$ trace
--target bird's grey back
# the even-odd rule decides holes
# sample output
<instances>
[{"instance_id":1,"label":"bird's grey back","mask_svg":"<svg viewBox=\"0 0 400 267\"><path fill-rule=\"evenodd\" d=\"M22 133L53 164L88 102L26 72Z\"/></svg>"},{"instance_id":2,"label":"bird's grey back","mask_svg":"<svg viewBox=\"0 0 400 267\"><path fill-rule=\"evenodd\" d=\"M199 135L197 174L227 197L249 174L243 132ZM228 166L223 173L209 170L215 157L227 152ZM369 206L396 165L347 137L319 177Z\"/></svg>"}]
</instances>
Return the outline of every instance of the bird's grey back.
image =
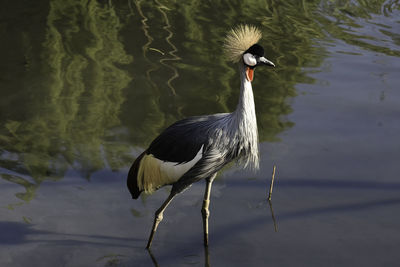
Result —
<instances>
[{"instance_id":1,"label":"bird's grey back","mask_svg":"<svg viewBox=\"0 0 400 267\"><path fill-rule=\"evenodd\" d=\"M221 157L228 162L235 159L247 166L248 164L257 167L259 162L254 162L254 160L258 161L258 156L255 160L252 156L254 154L258 155L258 147L253 145L257 140L253 142L248 134L243 133L243 129L240 129L243 125L235 112L233 113L221 113L212 115L191 117L182 120L175 123L163 131L151 144L147 153L156 155L158 159L180 163L186 162L194 158L203 145L203 155L211 151L215 154L215 150L219 152L216 156Z\"/></svg>"}]
</instances>

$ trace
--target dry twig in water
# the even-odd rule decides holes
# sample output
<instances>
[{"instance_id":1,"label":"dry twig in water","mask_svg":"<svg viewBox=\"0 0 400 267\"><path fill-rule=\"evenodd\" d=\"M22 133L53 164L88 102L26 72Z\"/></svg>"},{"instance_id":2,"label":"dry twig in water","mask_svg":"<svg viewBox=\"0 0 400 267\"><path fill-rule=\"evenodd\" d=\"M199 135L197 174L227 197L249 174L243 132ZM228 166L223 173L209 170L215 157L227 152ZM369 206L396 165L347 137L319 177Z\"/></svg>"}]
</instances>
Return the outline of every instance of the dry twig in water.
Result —
<instances>
[{"instance_id":1,"label":"dry twig in water","mask_svg":"<svg viewBox=\"0 0 400 267\"><path fill-rule=\"evenodd\" d=\"M268 200L271 201L273 186L275 175L276 169L276 165L274 165L273 168L272 177L270 185L269 194L268 196Z\"/></svg>"}]
</instances>

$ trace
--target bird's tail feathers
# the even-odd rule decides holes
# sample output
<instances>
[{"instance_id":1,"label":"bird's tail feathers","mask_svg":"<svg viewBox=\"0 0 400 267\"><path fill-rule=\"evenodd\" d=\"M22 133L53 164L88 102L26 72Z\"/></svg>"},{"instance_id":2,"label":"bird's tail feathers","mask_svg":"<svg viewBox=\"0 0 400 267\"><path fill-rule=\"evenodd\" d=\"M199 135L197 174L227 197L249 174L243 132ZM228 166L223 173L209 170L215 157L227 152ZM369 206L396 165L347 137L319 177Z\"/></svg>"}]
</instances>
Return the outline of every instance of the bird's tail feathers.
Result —
<instances>
[{"instance_id":1,"label":"bird's tail feathers","mask_svg":"<svg viewBox=\"0 0 400 267\"><path fill-rule=\"evenodd\" d=\"M127 183L128 188L131 194L133 199L137 199L141 193L143 191L139 189L138 182L138 175L140 164L140 163L142 159L146 153L146 151L145 151L135 160L130 169L128 174Z\"/></svg>"}]
</instances>

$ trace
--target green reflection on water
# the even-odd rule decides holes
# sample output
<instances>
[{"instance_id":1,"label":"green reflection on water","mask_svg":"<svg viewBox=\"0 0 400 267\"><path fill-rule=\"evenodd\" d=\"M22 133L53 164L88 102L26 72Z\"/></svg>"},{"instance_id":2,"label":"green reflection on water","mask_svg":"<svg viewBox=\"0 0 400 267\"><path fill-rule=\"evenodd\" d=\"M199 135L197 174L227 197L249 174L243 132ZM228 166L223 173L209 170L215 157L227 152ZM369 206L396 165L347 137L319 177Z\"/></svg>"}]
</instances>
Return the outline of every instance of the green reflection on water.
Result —
<instances>
[{"instance_id":1,"label":"green reflection on water","mask_svg":"<svg viewBox=\"0 0 400 267\"><path fill-rule=\"evenodd\" d=\"M389 16L395 6L383 1L323 1L190 1L111 1L77 0L73 1L51 0L33 6L27 0L24 6L11 4L0 26L0 32L8 36L9 42L1 43L0 84L0 174L4 180L23 186L27 191L16 196L28 202L42 181L62 179L68 169L74 169L89 179L93 172L107 168L115 170L131 165L135 148L145 148L153 138L172 122L187 116L232 111L237 103L239 82L236 67L225 61L220 47L226 31L238 23L250 23L260 26L264 36L261 42L266 50L267 57L278 65L274 70L257 70L254 84L260 141L278 141L277 135L294 124L284 117L292 112L287 97L295 97L295 84L315 82L302 69L319 67L327 54L319 43L333 37L368 50L399 56L399 51L374 43L377 38L349 31L349 27L358 28L375 13ZM396 43L400 38L387 27L381 31L383 38L390 38ZM25 12L32 13L25 18Z\"/></svg>"},{"instance_id":2,"label":"green reflection on water","mask_svg":"<svg viewBox=\"0 0 400 267\"><path fill-rule=\"evenodd\" d=\"M18 89L29 98L12 109L18 109L23 118L19 119L12 116L4 118L4 127L1 131L2 150L12 152L14 156L12 161L6 156L1 159L1 167L21 173L27 174L33 178L34 183L22 183L23 178L9 180L5 174L1 176L5 179L23 185L26 189L26 194L16 196L24 200L30 200L39 184L46 179L61 179L70 166L75 166L88 178L91 172L104 168L104 160L101 147L106 147L104 138L106 129L120 125L119 114L122 105L125 100L123 89L127 87L132 78L124 66L132 62L132 56L128 55L119 39L119 33L122 26L113 6L103 6L95 1L54 1L49 2L49 10L46 21L46 29L40 39L31 37L32 47L36 47L35 55L30 56L30 66L23 78L28 82ZM115 145L116 151L125 149ZM106 158L111 154L105 153ZM33 43L40 40L40 44Z\"/></svg>"}]
</instances>

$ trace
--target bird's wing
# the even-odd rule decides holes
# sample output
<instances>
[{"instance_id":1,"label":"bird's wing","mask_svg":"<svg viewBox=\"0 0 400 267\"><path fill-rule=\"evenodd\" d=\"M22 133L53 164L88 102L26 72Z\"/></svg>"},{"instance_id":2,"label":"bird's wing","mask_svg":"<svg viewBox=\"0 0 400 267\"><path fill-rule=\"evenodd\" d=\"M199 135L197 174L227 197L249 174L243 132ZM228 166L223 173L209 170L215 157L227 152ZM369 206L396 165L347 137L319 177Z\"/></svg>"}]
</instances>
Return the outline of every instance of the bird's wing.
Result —
<instances>
[{"instance_id":1,"label":"bird's wing","mask_svg":"<svg viewBox=\"0 0 400 267\"><path fill-rule=\"evenodd\" d=\"M212 148L207 150L203 155L204 156L177 181L173 185L172 191L179 193L188 187L192 184L202 179L210 177L216 173L228 163L222 152L216 148Z\"/></svg>"},{"instance_id":2,"label":"bird's wing","mask_svg":"<svg viewBox=\"0 0 400 267\"><path fill-rule=\"evenodd\" d=\"M188 118L177 122L167 128L152 142L146 152L153 155L156 158L163 161L174 162L178 164L189 162L194 159L202 147L207 145L209 139L208 135L211 123L217 119L218 119L219 115L215 115L211 116L201 116Z\"/></svg>"},{"instance_id":3,"label":"bird's wing","mask_svg":"<svg viewBox=\"0 0 400 267\"><path fill-rule=\"evenodd\" d=\"M209 143L212 138L210 137L211 129L214 129L215 124L223 115L216 115L197 117L193 117L179 121L169 127L165 130L152 142L147 150L134 163L129 173L128 182L133 198L137 198L142 191L151 192L166 184L173 184L183 179L184 183L180 186L173 186L182 190L193 182L200 179L204 176L218 169L213 167L216 162L220 162L222 159ZM189 172L191 174L189 179L185 178Z\"/></svg>"}]
</instances>

